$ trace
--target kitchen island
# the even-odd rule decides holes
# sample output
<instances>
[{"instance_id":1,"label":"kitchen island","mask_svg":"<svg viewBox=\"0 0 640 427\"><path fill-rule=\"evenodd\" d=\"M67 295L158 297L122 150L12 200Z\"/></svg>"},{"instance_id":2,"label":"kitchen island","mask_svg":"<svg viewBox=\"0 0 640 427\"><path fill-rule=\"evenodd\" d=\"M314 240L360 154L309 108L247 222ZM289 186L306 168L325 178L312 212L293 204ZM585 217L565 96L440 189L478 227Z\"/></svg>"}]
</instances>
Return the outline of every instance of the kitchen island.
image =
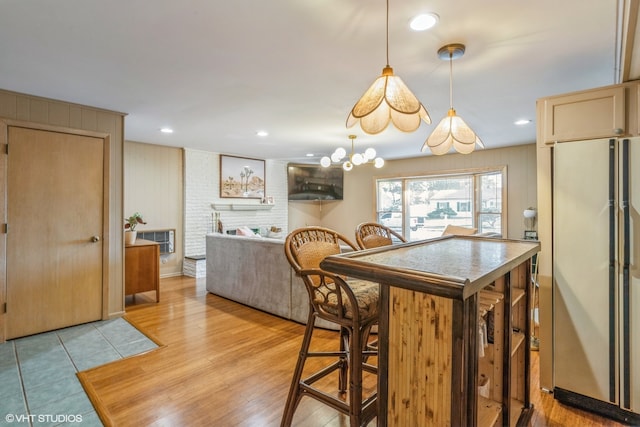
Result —
<instances>
[{"instance_id":1,"label":"kitchen island","mask_svg":"<svg viewBox=\"0 0 640 427\"><path fill-rule=\"evenodd\" d=\"M378 426L461 426L526 425L532 414L529 392L529 368L530 304L528 292L531 281L531 257L539 251L539 242L463 236L448 236L436 239L408 243L328 257L320 264L323 270L380 283L381 315L379 329Z\"/></svg>"}]
</instances>

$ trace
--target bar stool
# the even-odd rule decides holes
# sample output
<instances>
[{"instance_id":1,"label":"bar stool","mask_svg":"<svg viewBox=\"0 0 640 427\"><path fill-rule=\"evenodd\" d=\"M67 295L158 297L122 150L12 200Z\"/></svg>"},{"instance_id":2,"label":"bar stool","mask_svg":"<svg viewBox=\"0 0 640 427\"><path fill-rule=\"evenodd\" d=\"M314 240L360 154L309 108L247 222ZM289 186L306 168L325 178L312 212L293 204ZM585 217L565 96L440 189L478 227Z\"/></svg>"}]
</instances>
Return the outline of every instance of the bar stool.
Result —
<instances>
[{"instance_id":1,"label":"bar stool","mask_svg":"<svg viewBox=\"0 0 640 427\"><path fill-rule=\"evenodd\" d=\"M402 235L390 228L381 224L373 222L366 222L358 225L355 233L357 245L362 249L367 249L390 245L396 242L406 242L406 239Z\"/></svg>"},{"instance_id":2,"label":"bar stool","mask_svg":"<svg viewBox=\"0 0 640 427\"><path fill-rule=\"evenodd\" d=\"M286 257L296 273L302 278L309 296L309 314L300 350L281 423L282 427L290 426L296 409L303 396L309 396L348 416L352 427L363 426L377 416L377 390L364 397L363 390L363 373L368 372L377 375L377 366L369 363L369 358L377 355L377 350L368 343L371 327L378 322L378 307L379 287L377 283L360 280L349 280L320 269L319 264L327 255L341 254L341 245L357 250L356 246L338 232L322 227L304 227L293 231L287 237L284 244ZM339 326L339 351L333 352L310 351L315 322L319 318ZM317 381L337 371L338 377L337 386L340 396L335 396L315 385ZM302 379L305 364L309 358L322 358L328 362L324 367Z\"/></svg>"}]
</instances>

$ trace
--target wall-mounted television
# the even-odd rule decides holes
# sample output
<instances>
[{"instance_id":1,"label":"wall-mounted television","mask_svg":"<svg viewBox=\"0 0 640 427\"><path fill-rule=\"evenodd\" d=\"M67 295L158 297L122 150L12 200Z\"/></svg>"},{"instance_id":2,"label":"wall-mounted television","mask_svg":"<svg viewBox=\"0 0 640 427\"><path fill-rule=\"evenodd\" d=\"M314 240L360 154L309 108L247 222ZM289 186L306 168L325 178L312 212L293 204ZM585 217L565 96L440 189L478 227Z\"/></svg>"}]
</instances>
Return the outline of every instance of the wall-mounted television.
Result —
<instances>
[{"instance_id":1,"label":"wall-mounted television","mask_svg":"<svg viewBox=\"0 0 640 427\"><path fill-rule=\"evenodd\" d=\"M344 172L341 167L330 167L326 168L319 165L305 164L288 164L288 199L301 201L306 200L343 200L343 190Z\"/></svg>"}]
</instances>

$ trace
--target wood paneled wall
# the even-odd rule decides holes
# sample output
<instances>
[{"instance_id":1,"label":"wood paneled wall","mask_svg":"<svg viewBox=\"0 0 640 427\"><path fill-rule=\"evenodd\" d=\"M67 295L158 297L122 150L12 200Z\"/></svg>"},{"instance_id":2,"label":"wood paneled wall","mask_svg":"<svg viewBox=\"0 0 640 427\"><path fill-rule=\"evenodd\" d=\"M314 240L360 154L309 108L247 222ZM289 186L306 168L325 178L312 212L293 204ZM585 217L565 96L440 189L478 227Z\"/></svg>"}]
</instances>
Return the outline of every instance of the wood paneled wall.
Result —
<instances>
[{"instance_id":1,"label":"wood paneled wall","mask_svg":"<svg viewBox=\"0 0 640 427\"><path fill-rule=\"evenodd\" d=\"M124 114L76 104L8 91L0 89L0 117L29 125L68 132L79 131L90 132L108 137L110 146L110 154L104 165L108 170L109 179L108 204L108 235L103 237L109 249L108 261L105 265L108 288L108 299L105 312L105 318L118 316L124 312L123 265L123 226L122 222L123 172ZM0 305L4 302L5 288L4 275L0 275ZM6 187L6 162L0 171L0 188ZM6 222L6 208L3 204L0 208L0 222ZM6 247L3 243L0 247L0 259L4 259ZM0 330L4 329L0 322ZM5 200L4 193L1 200Z\"/></svg>"},{"instance_id":2,"label":"wood paneled wall","mask_svg":"<svg viewBox=\"0 0 640 427\"><path fill-rule=\"evenodd\" d=\"M126 218L136 212L140 212L147 224L135 228L139 231L167 229L174 229L174 253L161 256L160 273L161 277L181 275L184 252L183 234L184 214L183 149L178 147L170 147L129 141L125 141L124 148L124 181L126 187L124 193L124 214Z\"/></svg>"}]
</instances>

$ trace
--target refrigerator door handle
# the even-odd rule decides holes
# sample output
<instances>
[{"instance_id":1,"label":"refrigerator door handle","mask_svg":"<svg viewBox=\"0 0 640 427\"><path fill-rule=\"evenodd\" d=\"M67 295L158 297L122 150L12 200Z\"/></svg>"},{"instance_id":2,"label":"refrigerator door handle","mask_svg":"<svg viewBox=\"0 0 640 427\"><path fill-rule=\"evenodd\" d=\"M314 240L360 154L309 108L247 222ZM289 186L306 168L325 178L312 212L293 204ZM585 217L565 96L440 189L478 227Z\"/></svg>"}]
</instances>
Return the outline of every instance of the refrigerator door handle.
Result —
<instances>
[{"instance_id":1,"label":"refrigerator door handle","mask_svg":"<svg viewBox=\"0 0 640 427\"><path fill-rule=\"evenodd\" d=\"M616 306L616 274L617 252L616 241L617 243L616 218L617 211L615 202L616 196L616 139L609 139L609 181L608 185L609 207L609 281L608 285L609 289L609 364L609 399L612 403L617 401L617 397L616 350L616 313L612 308Z\"/></svg>"},{"instance_id":2,"label":"refrigerator door handle","mask_svg":"<svg viewBox=\"0 0 640 427\"><path fill-rule=\"evenodd\" d=\"M622 306L623 315L622 319L623 347L623 373L624 383L622 401L624 408L631 408L631 377L630 358L631 354L630 343L630 259L630 204L629 181L630 177L629 172L629 139L622 140L622 183L621 200L623 221L622 288Z\"/></svg>"}]
</instances>

